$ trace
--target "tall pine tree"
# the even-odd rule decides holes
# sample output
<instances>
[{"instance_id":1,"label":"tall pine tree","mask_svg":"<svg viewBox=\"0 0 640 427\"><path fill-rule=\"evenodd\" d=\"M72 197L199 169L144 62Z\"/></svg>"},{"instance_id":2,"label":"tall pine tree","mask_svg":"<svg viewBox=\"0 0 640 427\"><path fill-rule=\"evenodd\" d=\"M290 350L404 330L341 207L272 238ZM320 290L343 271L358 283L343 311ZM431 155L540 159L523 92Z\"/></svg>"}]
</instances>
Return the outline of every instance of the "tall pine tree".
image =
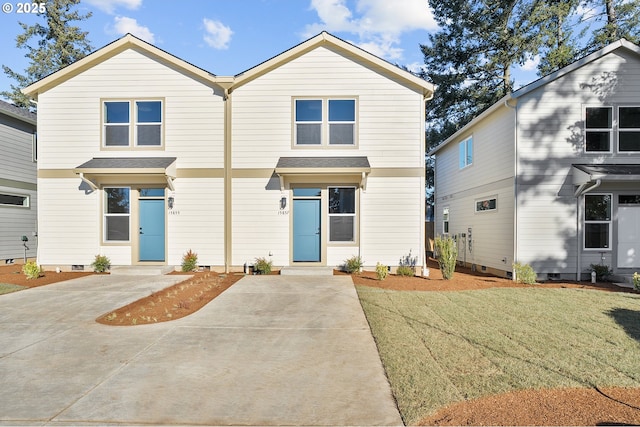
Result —
<instances>
[{"instance_id":1,"label":"tall pine tree","mask_svg":"<svg viewBox=\"0 0 640 427\"><path fill-rule=\"evenodd\" d=\"M46 0L46 11L38 14L45 22L29 25L19 22L24 32L16 37L16 47L27 50L25 57L29 59L29 64L25 71L25 74L21 74L4 65L2 67L6 75L18 83L11 86L11 90L1 92L2 96L11 100L15 105L33 110L34 106L30 104L28 99L19 90L82 58L93 50L87 38L88 33L81 30L74 22L86 20L91 16L90 12L83 15L73 9L81 0Z\"/></svg>"}]
</instances>

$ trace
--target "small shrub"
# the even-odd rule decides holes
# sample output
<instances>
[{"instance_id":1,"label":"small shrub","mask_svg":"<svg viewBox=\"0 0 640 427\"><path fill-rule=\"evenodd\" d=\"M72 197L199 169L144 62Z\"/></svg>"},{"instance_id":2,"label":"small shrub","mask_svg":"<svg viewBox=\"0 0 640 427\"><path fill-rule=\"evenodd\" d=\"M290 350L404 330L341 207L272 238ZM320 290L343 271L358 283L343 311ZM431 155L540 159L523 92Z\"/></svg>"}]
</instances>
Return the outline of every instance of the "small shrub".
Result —
<instances>
[{"instance_id":1,"label":"small shrub","mask_svg":"<svg viewBox=\"0 0 640 427\"><path fill-rule=\"evenodd\" d=\"M36 279L44 275L43 269L34 261L29 261L24 264L22 270L28 280Z\"/></svg>"},{"instance_id":2,"label":"small shrub","mask_svg":"<svg viewBox=\"0 0 640 427\"><path fill-rule=\"evenodd\" d=\"M344 269L349 273L352 274L356 273L355 274L359 273L363 265L363 262L360 256L352 256L352 257L346 260L345 261Z\"/></svg>"},{"instance_id":3,"label":"small shrub","mask_svg":"<svg viewBox=\"0 0 640 427\"><path fill-rule=\"evenodd\" d=\"M197 270L197 263L198 259L197 254L190 249L187 253L183 255L182 261L181 268L183 272L191 272Z\"/></svg>"},{"instance_id":4,"label":"small shrub","mask_svg":"<svg viewBox=\"0 0 640 427\"><path fill-rule=\"evenodd\" d=\"M457 248L455 240L449 236L443 237L437 236L434 241L435 248L437 253L437 260L444 280L450 280L454 275L457 258Z\"/></svg>"},{"instance_id":5,"label":"small shrub","mask_svg":"<svg viewBox=\"0 0 640 427\"><path fill-rule=\"evenodd\" d=\"M387 277L388 273L388 266L384 265L383 265L378 262L376 266L376 272L378 280L382 281L383 280Z\"/></svg>"},{"instance_id":6,"label":"small shrub","mask_svg":"<svg viewBox=\"0 0 640 427\"><path fill-rule=\"evenodd\" d=\"M414 269L417 263L417 256L412 258L411 249L408 254L402 257L399 262L399 266L406 266L410 267Z\"/></svg>"},{"instance_id":7,"label":"small shrub","mask_svg":"<svg viewBox=\"0 0 640 427\"><path fill-rule=\"evenodd\" d=\"M536 274L531 266L527 264L514 263L513 267L515 278L517 283L528 284L536 284L536 278L537 278Z\"/></svg>"},{"instance_id":8,"label":"small shrub","mask_svg":"<svg viewBox=\"0 0 640 427\"><path fill-rule=\"evenodd\" d=\"M595 264L591 264L589 269L587 270L590 272L595 272L596 274L596 280L599 281L605 281L613 272L612 268L611 270L608 265Z\"/></svg>"},{"instance_id":9,"label":"small shrub","mask_svg":"<svg viewBox=\"0 0 640 427\"><path fill-rule=\"evenodd\" d=\"M406 265L399 265L396 271L396 274L400 276L413 276L415 275L415 271L413 267Z\"/></svg>"},{"instance_id":10,"label":"small shrub","mask_svg":"<svg viewBox=\"0 0 640 427\"><path fill-rule=\"evenodd\" d=\"M267 275L265 274L270 274L272 269L272 261L268 261L263 257L259 258L256 258L254 266L254 269L260 274Z\"/></svg>"},{"instance_id":11,"label":"small shrub","mask_svg":"<svg viewBox=\"0 0 640 427\"><path fill-rule=\"evenodd\" d=\"M107 271L110 267L110 260L107 256L103 255L96 255L94 261L91 265L96 273L103 273Z\"/></svg>"},{"instance_id":12,"label":"small shrub","mask_svg":"<svg viewBox=\"0 0 640 427\"><path fill-rule=\"evenodd\" d=\"M640 275L638 272L634 272L633 279L633 285L635 289L640 291Z\"/></svg>"}]
</instances>

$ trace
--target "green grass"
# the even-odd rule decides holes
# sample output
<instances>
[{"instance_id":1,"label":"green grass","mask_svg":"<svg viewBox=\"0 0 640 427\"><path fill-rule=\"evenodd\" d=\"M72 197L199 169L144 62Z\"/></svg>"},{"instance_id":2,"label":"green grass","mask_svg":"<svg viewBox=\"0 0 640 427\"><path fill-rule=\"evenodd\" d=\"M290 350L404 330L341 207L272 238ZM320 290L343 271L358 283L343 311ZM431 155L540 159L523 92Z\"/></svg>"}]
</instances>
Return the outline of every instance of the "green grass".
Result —
<instances>
[{"instance_id":1,"label":"green grass","mask_svg":"<svg viewBox=\"0 0 640 427\"><path fill-rule=\"evenodd\" d=\"M2 283L0 283L0 295L17 291L21 290L26 288L26 287L18 285Z\"/></svg>"},{"instance_id":2,"label":"green grass","mask_svg":"<svg viewBox=\"0 0 640 427\"><path fill-rule=\"evenodd\" d=\"M561 289L497 289L461 292L402 292L356 287L405 424L414 424L441 407L455 402L527 388L585 387L604 386L640 387L640 295Z\"/></svg>"}]
</instances>

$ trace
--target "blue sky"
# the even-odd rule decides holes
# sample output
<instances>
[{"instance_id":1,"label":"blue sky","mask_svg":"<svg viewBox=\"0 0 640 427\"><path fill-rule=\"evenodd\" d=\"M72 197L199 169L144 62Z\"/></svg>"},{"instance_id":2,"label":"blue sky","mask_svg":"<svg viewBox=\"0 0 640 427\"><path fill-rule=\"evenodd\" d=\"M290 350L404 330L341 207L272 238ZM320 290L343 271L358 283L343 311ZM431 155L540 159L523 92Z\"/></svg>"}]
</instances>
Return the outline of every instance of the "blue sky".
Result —
<instances>
[{"instance_id":1,"label":"blue sky","mask_svg":"<svg viewBox=\"0 0 640 427\"><path fill-rule=\"evenodd\" d=\"M80 24L82 29L89 32L89 39L95 50L129 32L180 58L217 75L235 75L264 61L325 30L393 63L404 65L415 71L424 63L419 45L427 42L429 33L437 28L426 0L83 0L76 10L84 13L90 11L93 16ZM0 39L2 46L1 63L21 73L27 67L26 51L15 48L15 37L22 32L19 22L31 24L39 20L35 16L17 13L19 1L3 0L3 11L0 15ZM536 79L533 61L525 70L520 67L514 71L517 87ZM11 82L2 72L0 76L0 89L8 91ZM14 9L7 14L7 2Z\"/></svg>"}]
</instances>

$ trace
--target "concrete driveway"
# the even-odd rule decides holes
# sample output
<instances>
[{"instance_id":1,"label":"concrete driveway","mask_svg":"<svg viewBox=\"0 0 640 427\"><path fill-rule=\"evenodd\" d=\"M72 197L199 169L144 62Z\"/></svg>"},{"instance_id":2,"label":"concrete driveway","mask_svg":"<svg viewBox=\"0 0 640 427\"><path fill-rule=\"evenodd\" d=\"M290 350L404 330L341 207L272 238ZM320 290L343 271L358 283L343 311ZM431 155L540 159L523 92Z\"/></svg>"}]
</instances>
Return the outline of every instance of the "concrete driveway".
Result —
<instances>
[{"instance_id":1,"label":"concrete driveway","mask_svg":"<svg viewBox=\"0 0 640 427\"><path fill-rule=\"evenodd\" d=\"M116 425L403 425L350 277L256 276L245 277L194 315L168 323L130 327L111 327L94 323L99 315L184 279L176 276L89 276L61 283L0 296L0 425Z\"/></svg>"}]
</instances>

